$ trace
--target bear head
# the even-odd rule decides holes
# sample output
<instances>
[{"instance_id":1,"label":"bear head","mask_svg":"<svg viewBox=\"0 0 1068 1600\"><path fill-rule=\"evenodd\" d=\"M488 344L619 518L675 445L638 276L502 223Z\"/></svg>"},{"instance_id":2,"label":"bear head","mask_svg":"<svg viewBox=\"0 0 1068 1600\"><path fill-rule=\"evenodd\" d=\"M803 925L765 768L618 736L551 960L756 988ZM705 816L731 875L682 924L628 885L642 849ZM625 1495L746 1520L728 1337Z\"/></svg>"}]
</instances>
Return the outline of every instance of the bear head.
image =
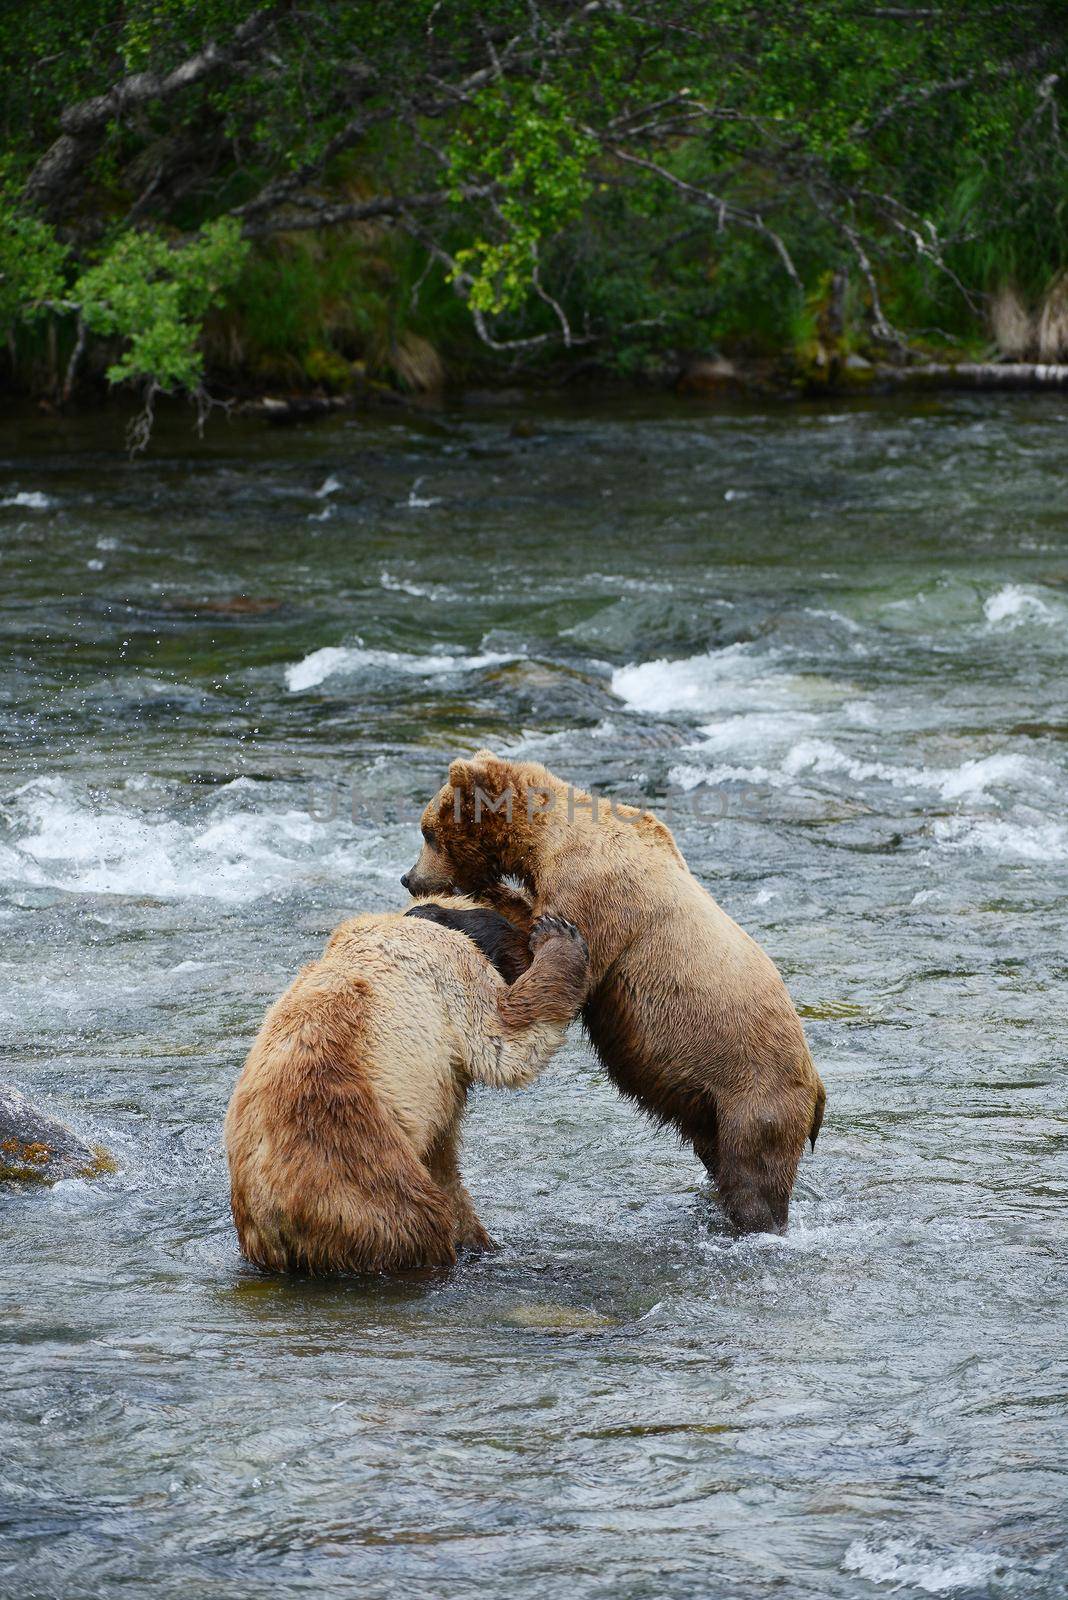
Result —
<instances>
[{"instance_id":1,"label":"bear head","mask_svg":"<svg viewBox=\"0 0 1068 1600\"><path fill-rule=\"evenodd\" d=\"M432 896L454 890L477 896L505 877L515 877L531 888L536 857L550 819L567 793L567 786L538 763L504 760L482 749L471 758L452 761L446 783L426 807L420 821L424 844L415 865L400 880L414 897Z\"/></svg>"}]
</instances>

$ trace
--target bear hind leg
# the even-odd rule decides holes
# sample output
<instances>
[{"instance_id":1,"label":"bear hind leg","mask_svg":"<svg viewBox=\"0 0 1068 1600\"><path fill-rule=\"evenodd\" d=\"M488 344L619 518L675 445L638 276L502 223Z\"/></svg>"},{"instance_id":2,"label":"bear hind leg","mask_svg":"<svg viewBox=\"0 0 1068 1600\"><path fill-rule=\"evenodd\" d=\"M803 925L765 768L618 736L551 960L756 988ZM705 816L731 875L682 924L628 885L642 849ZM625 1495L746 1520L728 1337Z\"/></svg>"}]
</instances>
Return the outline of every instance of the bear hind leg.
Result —
<instances>
[{"instance_id":1,"label":"bear hind leg","mask_svg":"<svg viewBox=\"0 0 1068 1600\"><path fill-rule=\"evenodd\" d=\"M793 1184L807 1129L794 1127L777 1113L755 1109L747 1115L724 1117L709 1160L704 1149L697 1150L714 1178L721 1203L732 1223L743 1233L760 1232L785 1234Z\"/></svg>"},{"instance_id":2,"label":"bear hind leg","mask_svg":"<svg viewBox=\"0 0 1068 1600\"><path fill-rule=\"evenodd\" d=\"M478 1217L472 1197L463 1182L459 1169L459 1136L455 1130L443 1137L425 1159L425 1163L432 1177L448 1197L453 1212L453 1241L455 1248L479 1252L491 1251L498 1248Z\"/></svg>"}]
</instances>

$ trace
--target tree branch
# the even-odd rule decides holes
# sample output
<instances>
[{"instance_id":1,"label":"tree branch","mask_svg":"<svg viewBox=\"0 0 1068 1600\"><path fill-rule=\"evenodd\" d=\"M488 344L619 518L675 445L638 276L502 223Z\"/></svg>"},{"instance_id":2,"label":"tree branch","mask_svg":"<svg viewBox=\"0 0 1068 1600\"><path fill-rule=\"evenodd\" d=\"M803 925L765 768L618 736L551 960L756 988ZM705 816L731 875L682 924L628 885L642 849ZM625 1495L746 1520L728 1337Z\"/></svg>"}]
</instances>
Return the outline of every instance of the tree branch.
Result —
<instances>
[{"instance_id":1,"label":"tree branch","mask_svg":"<svg viewBox=\"0 0 1068 1600\"><path fill-rule=\"evenodd\" d=\"M996 66L987 64L967 73L916 89L905 89L895 96L867 126L855 124L851 130L854 137L869 138L900 112L925 104L933 99L956 92L984 79L1011 77L1031 69L1048 59L1053 52L1051 46L1045 45Z\"/></svg>"},{"instance_id":2,"label":"tree branch","mask_svg":"<svg viewBox=\"0 0 1068 1600\"><path fill-rule=\"evenodd\" d=\"M223 47L210 40L201 50L168 73L140 72L123 79L105 93L65 108L60 117L61 135L38 160L27 181L24 193L27 201L46 209L55 203L94 154L110 122L127 110L157 100L164 100L200 82L224 68L235 66L249 47L262 45L278 18L289 8L285 3L257 11L236 29L230 42Z\"/></svg>"},{"instance_id":3,"label":"tree branch","mask_svg":"<svg viewBox=\"0 0 1068 1600\"><path fill-rule=\"evenodd\" d=\"M261 237L281 232L297 232L382 219L401 218L410 210L436 210L458 202L490 198L499 191L496 184L468 186L458 191L448 188L411 195L381 195L367 201L333 204L318 196L309 194L294 196L289 203L298 209L295 213L285 212L245 226L246 237ZM232 214L240 216L240 208Z\"/></svg>"},{"instance_id":4,"label":"tree branch","mask_svg":"<svg viewBox=\"0 0 1068 1600\"><path fill-rule=\"evenodd\" d=\"M788 249L779 234L767 224L759 214L738 207L711 191L702 189L681 178L653 160L637 156L611 143L607 148L619 160L651 172L676 189L716 212L721 230L729 220L736 225L752 229L768 239L778 254L788 277L799 291L802 287L801 280ZM596 137L595 130L586 130Z\"/></svg>"},{"instance_id":5,"label":"tree branch","mask_svg":"<svg viewBox=\"0 0 1068 1600\"><path fill-rule=\"evenodd\" d=\"M454 288L467 304L479 338L489 348L498 352L530 350L554 343L560 336L550 332L517 339L499 340L491 333L484 312L470 304L469 297L474 281L472 275L464 270L452 255L431 236L427 234L409 217L401 212L401 223L410 236L423 246L431 256L446 268ZM563 322L565 343L570 347L593 342L593 335L575 337L561 309L556 307Z\"/></svg>"}]
</instances>

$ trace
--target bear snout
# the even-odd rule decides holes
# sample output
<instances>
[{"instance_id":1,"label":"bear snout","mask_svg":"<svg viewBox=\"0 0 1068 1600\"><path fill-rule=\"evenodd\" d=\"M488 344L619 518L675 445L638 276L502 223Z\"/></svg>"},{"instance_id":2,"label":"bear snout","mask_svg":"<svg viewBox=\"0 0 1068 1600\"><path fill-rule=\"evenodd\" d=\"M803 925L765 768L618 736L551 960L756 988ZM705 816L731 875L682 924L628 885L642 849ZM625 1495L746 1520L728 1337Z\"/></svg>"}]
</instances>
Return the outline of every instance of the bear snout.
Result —
<instances>
[{"instance_id":1,"label":"bear snout","mask_svg":"<svg viewBox=\"0 0 1068 1600\"><path fill-rule=\"evenodd\" d=\"M450 864L445 857L426 844L415 862L400 879L402 885L414 898L451 892L453 877Z\"/></svg>"},{"instance_id":2,"label":"bear snout","mask_svg":"<svg viewBox=\"0 0 1068 1600\"><path fill-rule=\"evenodd\" d=\"M448 891L449 885L431 883L413 867L401 877L400 881L402 886L412 897L417 898Z\"/></svg>"}]
</instances>

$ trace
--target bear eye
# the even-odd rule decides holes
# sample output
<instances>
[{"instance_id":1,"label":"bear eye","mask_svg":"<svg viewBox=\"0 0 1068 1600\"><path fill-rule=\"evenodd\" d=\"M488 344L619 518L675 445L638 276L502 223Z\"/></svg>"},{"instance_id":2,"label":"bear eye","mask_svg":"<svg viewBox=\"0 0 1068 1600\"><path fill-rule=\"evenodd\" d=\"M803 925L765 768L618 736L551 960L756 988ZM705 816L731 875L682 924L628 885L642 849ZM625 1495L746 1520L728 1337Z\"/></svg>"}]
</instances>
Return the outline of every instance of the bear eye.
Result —
<instances>
[{"instance_id":1,"label":"bear eye","mask_svg":"<svg viewBox=\"0 0 1068 1600\"><path fill-rule=\"evenodd\" d=\"M433 846L434 838L433 829L428 825L422 825L421 830L422 836L427 845Z\"/></svg>"}]
</instances>

